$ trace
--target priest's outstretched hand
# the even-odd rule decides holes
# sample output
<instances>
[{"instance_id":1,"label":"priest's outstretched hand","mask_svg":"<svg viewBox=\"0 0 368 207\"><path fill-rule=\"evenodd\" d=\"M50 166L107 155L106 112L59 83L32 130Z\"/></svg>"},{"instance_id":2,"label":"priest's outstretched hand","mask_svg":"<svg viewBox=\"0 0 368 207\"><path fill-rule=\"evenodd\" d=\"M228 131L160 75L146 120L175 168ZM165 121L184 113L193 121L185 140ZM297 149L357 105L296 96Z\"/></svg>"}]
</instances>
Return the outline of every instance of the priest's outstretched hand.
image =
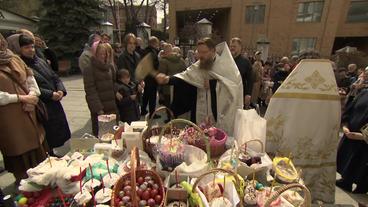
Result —
<instances>
[{"instance_id":1,"label":"priest's outstretched hand","mask_svg":"<svg viewBox=\"0 0 368 207\"><path fill-rule=\"evenodd\" d=\"M163 85L168 84L169 80L169 76L166 75L162 73L160 73L156 75L155 78L157 82L159 85Z\"/></svg>"}]
</instances>

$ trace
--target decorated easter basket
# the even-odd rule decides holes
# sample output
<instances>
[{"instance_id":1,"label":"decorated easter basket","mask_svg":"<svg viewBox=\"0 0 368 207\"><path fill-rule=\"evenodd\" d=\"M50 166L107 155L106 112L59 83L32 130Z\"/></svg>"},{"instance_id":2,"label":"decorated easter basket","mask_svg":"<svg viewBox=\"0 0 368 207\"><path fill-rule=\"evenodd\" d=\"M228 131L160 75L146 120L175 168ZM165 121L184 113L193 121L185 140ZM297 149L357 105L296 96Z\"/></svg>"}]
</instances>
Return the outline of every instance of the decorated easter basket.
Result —
<instances>
[{"instance_id":1,"label":"decorated easter basket","mask_svg":"<svg viewBox=\"0 0 368 207\"><path fill-rule=\"evenodd\" d=\"M158 143L151 143L151 138L154 136L159 136L163 127L161 126L153 126L153 118L158 112L166 110L169 114L171 119L175 118L173 112L168 108L163 106L158 108L152 114L150 119L148 119L148 127L143 131L142 138L143 147L145 152L149 155L152 160L156 160L155 159L154 153L156 149L155 148L157 144ZM170 129L169 130L168 128L167 133L170 133Z\"/></svg>"},{"instance_id":2,"label":"decorated easter basket","mask_svg":"<svg viewBox=\"0 0 368 207\"><path fill-rule=\"evenodd\" d=\"M131 196L130 194L131 202L131 206L139 206L138 195L136 188L139 184L137 182L137 178L141 177L145 178L146 177L150 177L154 182L154 183L158 185L158 193L161 197L161 201L154 204L163 207L164 205L165 197L165 193L164 186L162 180L156 172L151 170L144 170L140 169L139 162L140 164L139 155L139 151L137 147L134 147L131 153L131 172L122 176L117 182L114 187L111 202L111 207L120 207L119 203L121 200L119 194L124 188L126 182L130 183L131 189Z\"/></svg>"},{"instance_id":3,"label":"decorated easter basket","mask_svg":"<svg viewBox=\"0 0 368 207\"><path fill-rule=\"evenodd\" d=\"M210 162L210 153L208 140L204 139L208 153L201 149L197 147L187 144L178 133L183 132L177 128L181 127L185 127L190 126L199 132L204 137L202 129L195 124L187 120L181 119L174 119L165 125L162 129L159 138L157 147L156 158L156 162L157 170L163 177L169 175L166 173L171 173L177 167L180 169L179 172L186 175L196 177L206 171L209 166ZM171 131L171 133L165 135L163 134L168 131ZM191 153L184 153L189 152Z\"/></svg>"},{"instance_id":4,"label":"decorated easter basket","mask_svg":"<svg viewBox=\"0 0 368 207\"><path fill-rule=\"evenodd\" d=\"M226 145L225 145L228 138L227 134L222 130L218 128L214 127L209 127L205 125L207 124L201 124L200 127L203 131L204 132L203 134L197 133L195 133L193 127L189 127L184 130L184 132L183 137L187 140L188 144L198 147L206 151L207 152L206 144L201 136L203 136L209 140L211 158L217 158L221 156L226 150Z\"/></svg>"},{"instance_id":5,"label":"decorated easter basket","mask_svg":"<svg viewBox=\"0 0 368 207\"><path fill-rule=\"evenodd\" d=\"M273 170L275 174L275 178L279 181L283 183L293 183L297 181L299 177L299 173L297 171L290 158L284 157L275 157L273 160Z\"/></svg>"},{"instance_id":6,"label":"decorated easter basket","mask_svg":"<svg viewBox=\"0 0 368 207\"><path fill-rule=\"evenodd\" d=\"M231 179L237 192L237 195L239 199L239 202L237 206L244 206L242 196L239 189L243 187L242 186L241 181L237 174L230 170L226 170L221 168L215 168L203 174L196 179L194 183L192 188L192 192L193 194L198 193L203 195L199 197L203 198L202 199L202 202L207 203L205 202L209 203L208 202L203 193L200 189L201 187L199 186L201 181L202 180L207 176L211 174L214 174L214 176L218 173L226 174L227 175L234 179ZM197 192L200 191L202 192Z\"/></svg>"},{"instance_id":7,"label":"decorated easter basket","mask_svg":"<svg viewBox=\"0 0 368 207\"><path fill-rule=\"evenodd\" d=\"M311 198L311 194L308 188L303 185L295 183L291 184L289 184L281 187L275 192L272 195L265 203L264 207L270 207L272 202L274 201L281 196L281 194L285 192L290 189L294 188L298 188L302 190L303 191L304 199L303 204L300 206L307 207L311 207L311 203L312 199Z\"/></svg>"}]
</instances>

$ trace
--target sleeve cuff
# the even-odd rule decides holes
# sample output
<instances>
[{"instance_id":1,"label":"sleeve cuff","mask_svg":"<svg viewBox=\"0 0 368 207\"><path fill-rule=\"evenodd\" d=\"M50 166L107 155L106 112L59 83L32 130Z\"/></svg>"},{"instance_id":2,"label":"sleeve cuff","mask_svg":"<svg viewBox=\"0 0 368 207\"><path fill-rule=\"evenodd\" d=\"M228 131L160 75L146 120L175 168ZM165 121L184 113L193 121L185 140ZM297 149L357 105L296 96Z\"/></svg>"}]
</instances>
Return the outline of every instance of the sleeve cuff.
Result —
<instances>
[{"instance_id":1,"label":"sleeve cuff","mask_svg":"<svg viewBox=\"0 0 368 207\"><path fill-rule=\"evenodd\" d=\"M9 94L9 98L8 96L9 100L9 103L17 103L18 101L18 96L15 94Z\"/></svg>"}]
</instances>

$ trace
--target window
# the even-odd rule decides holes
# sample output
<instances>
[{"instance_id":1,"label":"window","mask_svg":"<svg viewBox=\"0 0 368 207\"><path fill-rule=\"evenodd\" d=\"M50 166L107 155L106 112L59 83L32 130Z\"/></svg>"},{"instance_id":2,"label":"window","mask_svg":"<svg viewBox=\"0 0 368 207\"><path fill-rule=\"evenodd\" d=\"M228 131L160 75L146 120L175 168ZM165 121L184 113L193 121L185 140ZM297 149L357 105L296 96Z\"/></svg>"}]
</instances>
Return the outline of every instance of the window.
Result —
<instances>
[{"instance_id":1,"label":"window","mask_svg":"<svg viewBox=\"0 0 368 207\"><path fill-rule=\"evenodd\" d=\"M347 17L347 22L368 22L368 1L352 1L350 5L350 6Z\"/></svg>"},{"instance_id":2,"label":"window","mask_svg":"<svg viewBox=\"0 0 368 207\"><path fill-rule=\"evenodd\" d=\"M260 24L264 23L265 9L265 5L254 5L250 6L246 6L246 10L245 15L247 25L248 24Z\"/></svg>"},{"instance_id":3,"label":"window","mask_svg":"<svg viewBox=\"0 0 368 207\"><path fill-rule=\"evenodd\" d=\"M296 21L299 22L320 22L322 14L324 2L322 1L314 1L312 2L305 2L299 3L298 10L297 18Z\"/></svg>"},{"instance_id":4,"label":"window","mask_svg":"<svg viewBox=\"0 0 368 207\"><path fill-rule=\"evenodd\" d=\"M292 44L292 53L293 55L297 55L304 51L309 50L314 50L315 48L316 42L316 38L294 38Z\"/></svg>"}]
</instances>

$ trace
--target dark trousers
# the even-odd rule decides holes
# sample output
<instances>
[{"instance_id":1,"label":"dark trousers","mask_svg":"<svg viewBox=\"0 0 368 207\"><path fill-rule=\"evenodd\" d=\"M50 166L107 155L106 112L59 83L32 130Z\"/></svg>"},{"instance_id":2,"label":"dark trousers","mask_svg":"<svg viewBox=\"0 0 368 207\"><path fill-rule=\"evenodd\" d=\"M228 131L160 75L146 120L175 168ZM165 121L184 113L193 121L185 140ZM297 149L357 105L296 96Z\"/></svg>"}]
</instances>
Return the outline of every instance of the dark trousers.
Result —
<instances>
[{"instance_id":1,"label":"dark trousers","mask_svg":"<svg viewBox=\"0 0 368 207\"><path fill-rule=\"evenodd\" d=\"M149 112L151 115L154 111L156 107L157 89L157 83L153 81L147 81L145 85L143 97L142 106L142 111L146 111L147 105L149 105Z\"/></svg>"},{"instance_id":2,"label":"dark trousers","mask_svg":"<svg viewBox=\"0 0 368 207\"><path fill-rule=\"evenodd\" d=\"M91 113L92 130L92 135L95 135L93 136L98 137L98 115L95 113Z\"/></svg>"}]
</instances>

